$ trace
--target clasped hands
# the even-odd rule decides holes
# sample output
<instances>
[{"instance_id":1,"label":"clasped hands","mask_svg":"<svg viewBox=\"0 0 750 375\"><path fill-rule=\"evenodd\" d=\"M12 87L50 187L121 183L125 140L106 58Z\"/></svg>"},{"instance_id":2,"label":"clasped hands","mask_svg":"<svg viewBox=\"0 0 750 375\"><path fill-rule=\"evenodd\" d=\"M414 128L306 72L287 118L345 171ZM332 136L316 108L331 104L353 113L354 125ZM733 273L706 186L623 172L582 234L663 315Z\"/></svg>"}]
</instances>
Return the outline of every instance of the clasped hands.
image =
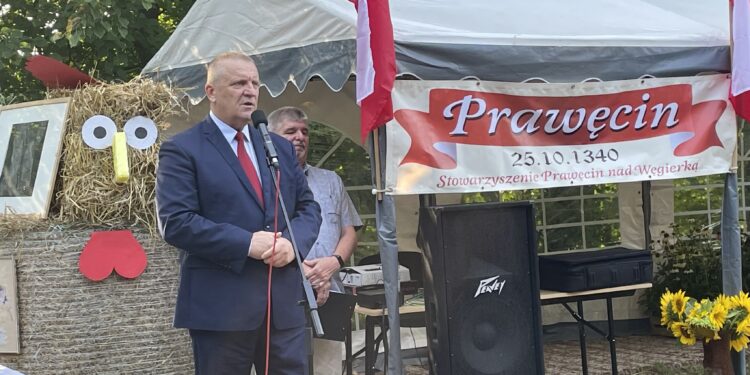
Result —
<instances>
[{"instance_id":1,"label":"clasped hands","mask_svg":"<svg viewBox=\"0 0 750 375\"><path fill-rule=\"evenodd\" d=\"M338 260L333 256L328 257L318 258L304 261L303 266L304 273L317 292L317 303L320 305L324 304L328 299L331 286L331 277L339 268Z\"/></svg>"},{"instance_id":2,"label":"clasped hands","mask_svg":"<svg viewBox=\"0 0 750 375\"><path fill-rule=\"evenodd\" d=\"M281 236L280 232L277 233L264 231L253 232L251 245L248 256L257 260L261 260L265 263L277 268L284 267L295 259L294 250L289 240ZM274 243L275 238L275 253L273 248Z\"/></svg>"},{"instance_id":3,"label":"clasped hands","mask_svg":"<svg viewBox=\"0 0 750 375\"><path fill-rule=\"evenodd\" d=\"M280 235L282 233L276 233L263 231L253 232L251 245L248 256L254 259L261 260L265 263L277 268L283 267L293 261L295 257L293 248L290 241ZM338 261L332 257L307 260L303 263L303 271L317 293L317 303L322 306L328 298L331 285L330 279L332 275L338 268ZM276 241L276 245L275 253L273 250L274 238Z\"/></svg>"}]
</instances>

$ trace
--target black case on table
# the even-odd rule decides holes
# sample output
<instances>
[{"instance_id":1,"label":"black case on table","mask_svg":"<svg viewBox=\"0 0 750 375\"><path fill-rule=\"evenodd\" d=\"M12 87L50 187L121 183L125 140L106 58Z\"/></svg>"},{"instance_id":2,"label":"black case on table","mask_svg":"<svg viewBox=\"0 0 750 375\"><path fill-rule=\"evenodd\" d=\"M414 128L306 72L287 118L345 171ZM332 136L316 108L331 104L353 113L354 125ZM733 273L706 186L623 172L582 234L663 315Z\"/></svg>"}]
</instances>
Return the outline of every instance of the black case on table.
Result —
<instances>
[{"instance_id":1,"label":"black case on table","mask_svg":"<svg viewBox=\"0 0 750 375\"><path fill-rule=\"evenodd\" d=\"M648 282L652 281L652 258L649 250L633 250L620 247L609 249L538 256L539 267L540 289L569 292L597 289Z\"/></svg>"}]
</instances>

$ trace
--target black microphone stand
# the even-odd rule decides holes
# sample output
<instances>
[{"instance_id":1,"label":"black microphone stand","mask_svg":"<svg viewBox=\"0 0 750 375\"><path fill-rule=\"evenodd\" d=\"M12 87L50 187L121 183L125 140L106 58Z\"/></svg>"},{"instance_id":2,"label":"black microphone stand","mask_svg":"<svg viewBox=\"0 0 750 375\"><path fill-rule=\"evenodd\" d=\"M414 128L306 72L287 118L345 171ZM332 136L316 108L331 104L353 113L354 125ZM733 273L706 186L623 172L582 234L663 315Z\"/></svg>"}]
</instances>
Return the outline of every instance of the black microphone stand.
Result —
<instances>
[{"instance_id":1,"label":"black microphone stand","mask_svg":"<svg viewBox=\"0 0 750 375\"><path fill-rule=\"evenodd\" d=\"M280 204L285 222L286 222L299 271L302 277L302 281L311 322L315 333L315 337L322 337L324 333L318 312L318 306L310 282L304 273L303 264L298 248L289 216L284 201L283 195L279 189L279 200L278 204ZM274 186L278 188L279 186L276 173L279 171L278 155L272 141L265 121L257 121L253 121L255 127L259 129L263 138L267 162L270 168ZM261 116L265 120L265 114ZM253 116L253 120L256 120L256 116ZM263 113L260 111L254 111L257 112Z\"/></svg>"}]
</instances>

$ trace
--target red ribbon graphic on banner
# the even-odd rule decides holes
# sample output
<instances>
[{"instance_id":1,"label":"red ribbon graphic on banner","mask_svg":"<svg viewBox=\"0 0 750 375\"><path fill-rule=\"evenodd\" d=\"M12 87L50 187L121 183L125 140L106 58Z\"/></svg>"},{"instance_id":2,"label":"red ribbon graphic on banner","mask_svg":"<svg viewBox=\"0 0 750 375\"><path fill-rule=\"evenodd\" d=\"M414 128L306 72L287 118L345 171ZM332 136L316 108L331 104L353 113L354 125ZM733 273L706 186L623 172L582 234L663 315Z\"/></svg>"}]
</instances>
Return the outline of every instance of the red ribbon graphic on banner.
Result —
<instances>
[{"instance_id":1,"label":"red ribbon graphic on banner","mask_svg":"<svg viewBox=\"0 0 750 375\"><path fill-rule=\"evenodd\" d=\"M586 145L631 141L669 135L674 156L688 156L697 154L713 146L723 147L716 131L716 125L727 104L725 100L714 100L693 104L691 84L677 84L665 86L608 94L558 97L522 96L452 89L432 89L429 94L429 113L407 109L396 110L395 117L411 138L411 145L401 164L416 163L440 169L452 169L457 166L456 145L521 146Z\"/></svg>"}]
</instances>

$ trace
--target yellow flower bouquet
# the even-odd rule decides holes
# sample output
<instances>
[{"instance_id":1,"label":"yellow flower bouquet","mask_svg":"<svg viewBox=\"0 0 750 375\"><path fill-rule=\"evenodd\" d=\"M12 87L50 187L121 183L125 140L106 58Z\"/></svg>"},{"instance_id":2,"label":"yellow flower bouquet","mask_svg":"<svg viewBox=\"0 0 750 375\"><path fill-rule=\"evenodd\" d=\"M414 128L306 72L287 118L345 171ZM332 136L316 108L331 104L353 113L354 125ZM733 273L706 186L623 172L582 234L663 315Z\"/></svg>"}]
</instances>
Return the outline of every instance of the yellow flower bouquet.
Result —
<instances>
[{"instance_id":1,"label":"yellow flower bouquet","mask_svg":"<svg viewBox=\"0 0 750 375\"><path fill-rule=\"evenodd\" d=\"M701 340L707 343L711 341L724 339L729 340L729 345L734 351L739 351L747 347L750 340L750 299L747 292L740 292L737 296L728 297L722 294L712 300L708 299L697 300L685 295L682 290L673 293L668 290L660 298L661 318L661 324L668 328L681 344L692 345Z\"/></svg>"}]
</instances>

